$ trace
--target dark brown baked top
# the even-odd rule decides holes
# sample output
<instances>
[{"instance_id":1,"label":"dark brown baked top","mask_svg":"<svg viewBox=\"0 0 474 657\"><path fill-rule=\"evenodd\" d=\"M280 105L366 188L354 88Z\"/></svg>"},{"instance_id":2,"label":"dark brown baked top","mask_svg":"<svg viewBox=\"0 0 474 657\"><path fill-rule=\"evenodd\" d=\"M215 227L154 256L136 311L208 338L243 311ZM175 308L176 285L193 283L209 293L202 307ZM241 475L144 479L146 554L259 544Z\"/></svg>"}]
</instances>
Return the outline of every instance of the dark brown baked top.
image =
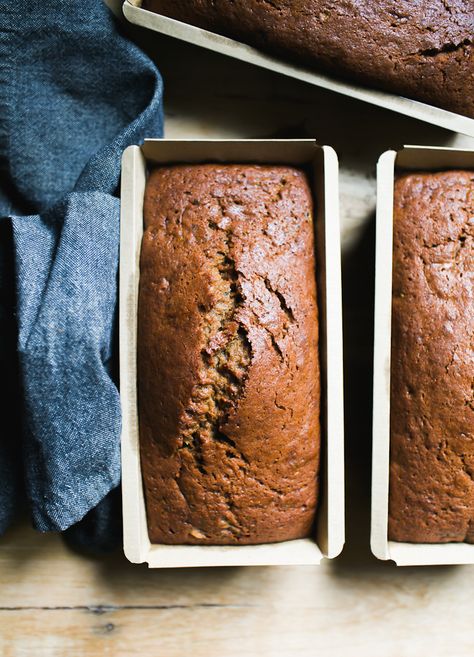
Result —
<instances>
[{"instance_id":1,"label":"dark brown baked top","mask_svg":"<svg viewBox=\"0 0 474 657\"><path fill-rule=\"evenodd\" d=\"M389 538L399 541L437 543L465 541L474 543L474 308L473 289L474 267L474 171L454 171L438 173L419 173L403 175L395 182L394 219L391 395L391 444Z\"/></svg>"},{"instance_id":2,"label":"dark brown baked top","mask_svg":"<svg viewBox=\"0 0 474 657\"><path fill-rule=\"evenodd\" d=\"M327 72L435 105L474 118L474 0L193 0L144 0L142 7L248 43L279 55L288 56Z\"/></svg>"},{"instance_id":3,"label":"dark brown baked top","mask_svg":"<svg viewBox=\"0 0 474 657\"><path fill-rule=\"evenodd\" d=\"M304 172L291 167L211 164L160 168L153 170L146 185L138 319L138 380L141 459L150 539L156 543L246 544L279 541L307 536L312 530L316 506L320 438L319 419L320 388L312 197Z\"/></svg>"}]
</instances>

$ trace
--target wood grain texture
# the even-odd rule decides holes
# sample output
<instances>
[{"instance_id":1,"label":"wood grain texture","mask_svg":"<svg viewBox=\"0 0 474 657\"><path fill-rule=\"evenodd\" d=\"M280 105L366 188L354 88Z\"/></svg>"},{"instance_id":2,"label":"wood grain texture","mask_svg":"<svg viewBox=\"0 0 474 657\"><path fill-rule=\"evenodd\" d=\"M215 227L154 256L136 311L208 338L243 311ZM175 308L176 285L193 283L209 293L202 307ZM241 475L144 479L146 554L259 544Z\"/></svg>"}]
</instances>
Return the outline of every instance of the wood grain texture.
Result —
<instances>
[{"instance_id":1,"label":"wood grain texture","mask_svg":"<svg viewBox=\"0 0 474 657\"><path fill-rule=\"evenodd\" d=\"M311 656L318 644L318 656L348 654L355 657L380 657L382 647L384 657L418 657L422 655L463 657L472 655L474 615L472 592L474 585L474 567L401 569L372 559L362 546L353 545L351 551L339 560L316 567L202 569L190 570L151 570L130 564L119 554L98 559L77 555L69 551L57 535L41 535L22 525L10 531L0 544L0 654L9 657L28 655L62 656L129 655L159 655L177 657L191 653L197 657L238 656Z\"/></svg>"},{"instance_id":2,"label":"wood grain texture","mask_svg":"<svg viewBox=\"0 0 474 657\"><path fill-rule=\"evenodd\" d=\"M285 615L264 609L250 610L230 608L201 609L191 608L162 610L133 610L121 609L98 614L76 609L43 613L21 611L9 616L5 634L3 627L0 648L5 657L45 654L49 657L82 657L86 655L118 656L162 655L179 657L190 654L196 657L256 655L267 657L296 657L316 654L321 657L344 654L354 656L379 657L383 645L383 655L390 657L417 657L421 654L466 656L472 654L472 642L465 628L462 636L458 634L460 628L449 626L449 630L457 633L454 641L448 638L446 621L432 630L428 623L400 627L396 622L381 622L376 629L359 623L349 617L328 627L300 609L289 610ZM261 631L266 627L272 627L271 631Z\"/></svg>"},{"instance_id":3,"label":"wood grain texture","mask_svg":"<svg viewBox=\"0 0 474 657\"><path fill-rule=\"evenodd\" d=\"M473 141L411 120L176 42L135 30L134 34L155 54L166 82L166 133L168 137L313 137L336 148L340 157L344 254L348 492L347 545L340 559L315 567L243 568L153 571L128 563L121 554L95 559L70 552L57 535L41 535L20 524L0 539L0 655L4 657L134 657L180 657L190 654L194 657L425 657L472 657L474 641L474 567L402 568L376 561L369 553L370 415L371 383L373 247L372 217L375 204L375 162L381 151L405 142L465 146Z\"/></svg>"}]
</instances>

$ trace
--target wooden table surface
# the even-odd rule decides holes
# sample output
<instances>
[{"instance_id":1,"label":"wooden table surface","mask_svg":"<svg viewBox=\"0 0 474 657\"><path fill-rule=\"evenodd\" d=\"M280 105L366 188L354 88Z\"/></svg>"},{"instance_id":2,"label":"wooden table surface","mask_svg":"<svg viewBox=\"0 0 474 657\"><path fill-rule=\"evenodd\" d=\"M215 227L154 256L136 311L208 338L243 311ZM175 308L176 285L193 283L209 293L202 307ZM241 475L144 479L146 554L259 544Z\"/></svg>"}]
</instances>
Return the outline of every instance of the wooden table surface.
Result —
<instances>
[{"instance_id":1,"label":"wooden table surface","mask_svg":"<svg viewBox=\"0 0 474 657\"><path fill-rule=\"evenodd\" d=\"M281 77L259 69L137 30L133 36L153 53L165 78L166 137L313 137L336 148L341 162L345 327L347 490L347 545L340 558L317 567L242 568L153 571L128 563L120 553L96 559L69 551L58 534L40 535L21 522L0 539L0 653L1 657L48 656L77 656L230 657L311 656L326 657L471 657L474 652L474 566L402 568L375 560L369 550L370 423L373 266L373 221L376 159L385 149L407 143L474 146L472 140Z\"/></svg>"}]
</instances>

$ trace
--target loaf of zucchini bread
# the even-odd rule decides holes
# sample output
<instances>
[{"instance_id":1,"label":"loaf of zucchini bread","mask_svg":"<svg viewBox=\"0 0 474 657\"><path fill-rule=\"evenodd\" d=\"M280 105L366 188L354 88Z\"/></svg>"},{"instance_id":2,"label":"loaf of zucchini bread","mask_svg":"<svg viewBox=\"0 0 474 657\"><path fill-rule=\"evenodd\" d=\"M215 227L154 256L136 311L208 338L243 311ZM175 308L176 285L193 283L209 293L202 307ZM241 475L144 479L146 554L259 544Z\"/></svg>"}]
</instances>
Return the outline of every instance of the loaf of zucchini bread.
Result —
<instances>
[{"instance_id":1,"label":"loaf of zucchini bread","mask_svg":"<svg viewBox=\"0 0 474 657\"><path fill-rule=\"evenodd\" d=\"M150 540L155 543L252 544L305 537L312 531L317 504L320 439L320 387L318 341L318 319L313 228L313 199L304 171L284 166L206 164L161 167L152 171L147 182L144 205L144 228L140 264L138 332L138 382L140 450Z\"/></svg>"}]
</instances>

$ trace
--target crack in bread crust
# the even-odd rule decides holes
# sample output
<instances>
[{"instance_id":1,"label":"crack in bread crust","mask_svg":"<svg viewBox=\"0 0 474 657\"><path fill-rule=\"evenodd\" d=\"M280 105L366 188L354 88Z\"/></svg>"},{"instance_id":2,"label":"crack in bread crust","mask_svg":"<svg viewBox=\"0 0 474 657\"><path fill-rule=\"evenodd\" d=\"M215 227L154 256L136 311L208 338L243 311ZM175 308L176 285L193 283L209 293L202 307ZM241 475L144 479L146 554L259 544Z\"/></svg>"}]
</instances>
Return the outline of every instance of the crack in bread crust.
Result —
<instances>
[{"instance_id":1,"label":"crack in bread crust","mask_svg":"<svg viewBox=\"0 0 474 657\"><path fill-rule=\"evenodd\" d=\"M251 362L251 347L245 327L238 319L238 311L243 302L238 273L231 255L231 233L228 229L224 234L223 243L226 251L217 251L211 265L217 274L214 284L219 293L219 297L214 306L207 312L203 313L203 332L207 340L205 347L201 350L202 364L198 374L199 383L194 386L189 404L184 413L180 432L184 447L190 449L202 474L206 473L202 444L209 440L215 440L235 446L222 430L232 410L236 408L239 397L243 394L246 378ZM220 230L214 224L211 230Z\"/></svg>"}]
</instances>

